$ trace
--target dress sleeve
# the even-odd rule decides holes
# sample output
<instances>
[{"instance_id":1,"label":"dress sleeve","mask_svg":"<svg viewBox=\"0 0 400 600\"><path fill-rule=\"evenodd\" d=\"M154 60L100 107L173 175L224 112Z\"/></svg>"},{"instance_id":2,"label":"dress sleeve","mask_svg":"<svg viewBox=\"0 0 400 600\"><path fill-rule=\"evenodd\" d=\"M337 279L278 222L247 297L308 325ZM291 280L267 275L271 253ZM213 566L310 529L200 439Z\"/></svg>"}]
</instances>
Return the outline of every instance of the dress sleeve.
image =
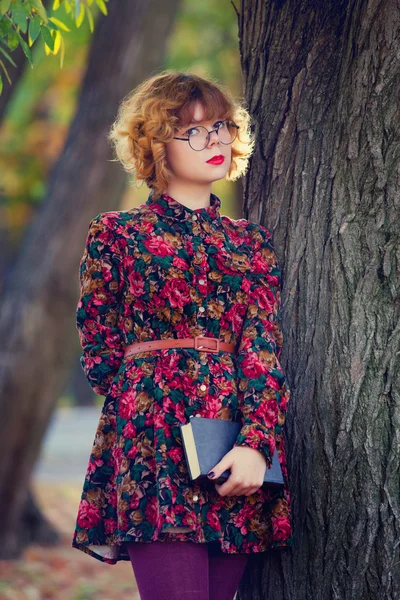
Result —
<instances>
[{"instance_id":1,"label":"dress sleeve","mask_svg":"<svg viewBox=\"0 0 400 600\"><path fill-rule=\"evenodd\" d=\"M281 294L280 289L281 276L274 249L270 240L271 236L266 228L260 226L261 241L252 261L252 271L248 293L248 301L237 353L238 377L238 394L239 406L243 416L242 421L243 425L233 446L247 446L261 451L266 459L266 466L270 468L276 444L274 435L281 433L284 422L290 394L285 375L279 362L282 346L282 336L279 323Z\"/></svg>"},{"instance_id":2,"label":"dress sleeve","mask_svg":"<svg viewBox=\"0 0 400 600\"><path fill-rule=\"evenodd\" d=\"M80 358L80 364L91 387L98 395L107 395L114 377L118 372L123 359L124 347L119 321L119 315L122 308L121 300L122 280L120 266L120 258L112 229L105 224L101 214L91 220L85 246L85 250L79 265L80 295L76 310L76 324L83 353Z\"/></svg>"}]
</instances>

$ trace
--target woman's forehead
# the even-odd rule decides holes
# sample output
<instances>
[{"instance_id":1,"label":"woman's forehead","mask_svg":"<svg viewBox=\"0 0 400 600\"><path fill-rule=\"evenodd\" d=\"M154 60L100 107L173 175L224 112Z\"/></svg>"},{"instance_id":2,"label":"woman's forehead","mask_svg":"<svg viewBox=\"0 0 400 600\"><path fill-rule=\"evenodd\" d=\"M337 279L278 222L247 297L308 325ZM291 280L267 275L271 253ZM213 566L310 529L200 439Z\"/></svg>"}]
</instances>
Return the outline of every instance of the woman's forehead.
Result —
<instances>
[{"instance_id":1,"label":"woman's forehead","mask_svg":"<svg viewBox=\"0 0 400 600\"><path fill-rule=\"evenodd\" d=\"M180 117L181 127L185 126L202 125L209 123L213 123L216 118L220 118L222 116L222 112L216 107L208 107L204 108L203 104L196 102L190 105L186 106L181 112Z\"/></svg>"}]
</instances>

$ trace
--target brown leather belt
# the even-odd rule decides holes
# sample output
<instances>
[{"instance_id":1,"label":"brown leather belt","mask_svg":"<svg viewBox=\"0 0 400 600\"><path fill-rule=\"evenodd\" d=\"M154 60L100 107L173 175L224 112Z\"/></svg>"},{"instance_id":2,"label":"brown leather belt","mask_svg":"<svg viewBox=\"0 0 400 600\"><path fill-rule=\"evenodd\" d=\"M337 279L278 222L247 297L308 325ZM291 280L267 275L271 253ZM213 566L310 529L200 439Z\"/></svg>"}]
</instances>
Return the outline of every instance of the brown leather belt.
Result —
<instances>
[{"instance_id":1,"label":"brown leather belt","mask_svg":"<svg viewBox=\"0 0 400 600\"><path fill-rule=\"evenodd\" d=\"M218 353L220 350L228 352L235 352L236 349L234 344L222 342L217 338L204 336L195 336L197 337L179 339L173 338L135 343L130 345L125 348L124 357L125 358L133 354L164 348L193 348L200 351L204 351L214 353Z\"/></svg>"}]
</instances>

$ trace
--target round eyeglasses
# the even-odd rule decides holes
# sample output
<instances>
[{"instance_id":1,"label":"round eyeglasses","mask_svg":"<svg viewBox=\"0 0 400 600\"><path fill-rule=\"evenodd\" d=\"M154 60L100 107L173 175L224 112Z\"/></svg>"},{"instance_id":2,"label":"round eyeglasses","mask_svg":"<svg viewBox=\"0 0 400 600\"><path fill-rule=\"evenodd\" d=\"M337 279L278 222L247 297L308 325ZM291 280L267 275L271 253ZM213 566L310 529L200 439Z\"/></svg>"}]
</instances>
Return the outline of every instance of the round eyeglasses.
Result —
<instances>
[{"instance_id":1,"label":"round eyeglasses","mask_svg":"<svg viewBox=\"0 0 400 600\"><path fill-rule=\"evenodd\" d=\"M236 139L239 126L228 120L217 121L218 127L208 131L204 126L198 126L187 129L188 137L173 137L173 139L188 141L191 148L196 151L204 150L209 145L210 136L213 131L216 131L219 137L219 141L224 144L231 144Z\"/></svg>"}]
</instances>

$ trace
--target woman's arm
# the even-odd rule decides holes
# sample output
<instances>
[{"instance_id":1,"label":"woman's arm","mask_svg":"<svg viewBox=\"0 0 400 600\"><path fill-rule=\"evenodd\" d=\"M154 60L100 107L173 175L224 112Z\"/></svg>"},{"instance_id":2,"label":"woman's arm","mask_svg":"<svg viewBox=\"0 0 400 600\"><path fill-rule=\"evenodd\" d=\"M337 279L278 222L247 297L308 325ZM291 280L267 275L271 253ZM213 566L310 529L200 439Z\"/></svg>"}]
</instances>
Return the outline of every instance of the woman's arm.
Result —
<instances>
[{"instance_id":1,"label":"woman's arm","mask_svg":"<svg viewBox=\"0 0 400 600\"><path fill-rule=\"evenodd\" d=\"M275 433L280 433L284 423L290 393L279 359L282 347L282 336L280 326L278 322L281 296L280 286L281 276L274 249L270 240L271 236L266 228L260 225L262 240L253 260L254 265L249 293L249 300L245 316L237 354L239 406L243 414L243 425L233 447L246 446L259 450L264 455L268 467L270 468L275 447Z\"/></svg>"},{"instance_id":2,"label":"woman's arm","mask_svg":"<svg viewBox=\"0 0 400 600\"><path fill-rule=\"evenodd\" d=\"M91 387L98 395L107 395L113 380L119 369L123 359L124 347L119 324L119 314L121 310L123 280L121 276L120 257L114 233L102 220L102 214L98 214L90 223L83 256L80 262L79 270L80 286L80 296L76 311L76 324L83 353L80 359L81 365Z\"/></svg>"}]
</instances>

